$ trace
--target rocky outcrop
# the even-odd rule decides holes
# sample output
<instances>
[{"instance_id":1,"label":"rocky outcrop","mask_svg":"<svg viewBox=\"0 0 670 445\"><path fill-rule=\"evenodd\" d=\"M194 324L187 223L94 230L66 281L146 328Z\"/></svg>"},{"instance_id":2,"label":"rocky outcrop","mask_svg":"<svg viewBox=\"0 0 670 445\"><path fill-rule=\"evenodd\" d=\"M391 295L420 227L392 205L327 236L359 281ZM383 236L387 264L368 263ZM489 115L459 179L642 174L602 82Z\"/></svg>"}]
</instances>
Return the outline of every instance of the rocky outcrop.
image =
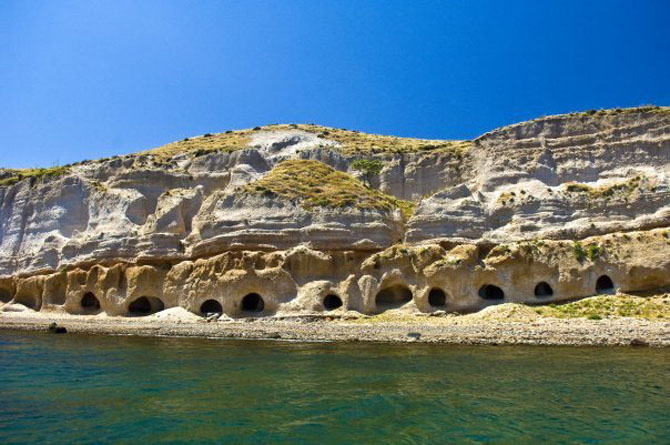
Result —
<instances>
[{"instance_id":1,"label":"rocky outcrop","mask_svg":"<svg viewBox=\"0 0 670 445\"><path fill-rule=\"evenodd\" d=\"M74 313L142 314L178 305L200 314L204 303L212 299L230 316L323 311L339 307L371 314L387 309L468 311L506 300L540 303L581 297L612 288L630 291L667 286L667 227L669 222L670 108L647 107L547 117L495 130L472 141L426 141L378 136L309 125L280 125L193 138L147 152L46 170L0 172L0 300L43 310L63 310ZM595 288L601 276L607 276L612 286Z\"/></svg>"}]
</instances>

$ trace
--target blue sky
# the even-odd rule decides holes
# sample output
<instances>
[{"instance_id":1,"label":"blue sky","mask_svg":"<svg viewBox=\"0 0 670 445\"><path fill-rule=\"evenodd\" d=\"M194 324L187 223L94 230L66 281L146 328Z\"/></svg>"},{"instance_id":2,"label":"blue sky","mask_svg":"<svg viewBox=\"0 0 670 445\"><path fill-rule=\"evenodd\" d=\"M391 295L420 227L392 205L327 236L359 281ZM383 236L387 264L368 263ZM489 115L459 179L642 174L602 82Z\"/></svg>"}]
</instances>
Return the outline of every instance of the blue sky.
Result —
<instances>
[{"instance_id":1,"label":"blue sky","mask_svg":"<svg viewBox=\"0 0 670 445\"><path fill-rule=\"evenodd\" d=\"M596 108L623 107L645 104L670 105L670 1L398 1L388 0L316 1L185 1L155 0L0 1L0 165L11 167L47 166L138 151L193 135L273 123L306 122L379 133L430 138L469 139L496 127L544 115Z\"/></svg>"}]
</instances>

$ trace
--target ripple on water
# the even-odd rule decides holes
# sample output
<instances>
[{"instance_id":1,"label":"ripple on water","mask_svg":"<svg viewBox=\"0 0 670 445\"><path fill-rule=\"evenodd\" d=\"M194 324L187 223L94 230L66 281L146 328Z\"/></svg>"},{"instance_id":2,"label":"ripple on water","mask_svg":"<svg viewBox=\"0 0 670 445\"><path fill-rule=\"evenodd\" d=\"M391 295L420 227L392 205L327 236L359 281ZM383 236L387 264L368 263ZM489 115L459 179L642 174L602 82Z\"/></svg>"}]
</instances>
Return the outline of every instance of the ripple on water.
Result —
<instances>
[{"instance_id":1,"label":"ripple on water","mask_svg":"<svg viewBox=\"0 0 670 445\"><path fill-rule=\"evenodd\" d=\"M529 442L544 440L571 442L663 442L670 427L668 395L670 391L670 355L664 350L623 348L461 347L444 345L322 344L92 336L82 335L52 336L40 333L0 332L0 442L152 442L159 441L276 443L280 442L333 443L342 442L395 443L522 440Z\"/></svg>"}]
</instances>

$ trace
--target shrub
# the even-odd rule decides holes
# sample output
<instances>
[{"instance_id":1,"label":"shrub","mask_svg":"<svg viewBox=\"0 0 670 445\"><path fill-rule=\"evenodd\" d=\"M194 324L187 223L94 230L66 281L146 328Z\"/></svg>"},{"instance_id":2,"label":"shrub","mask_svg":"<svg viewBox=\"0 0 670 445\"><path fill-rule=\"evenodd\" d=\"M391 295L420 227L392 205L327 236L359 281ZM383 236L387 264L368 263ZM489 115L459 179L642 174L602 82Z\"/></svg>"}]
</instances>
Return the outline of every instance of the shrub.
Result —
<instances>
[{"instance_id":1,"label":"shrub","mask_svg":"<svg viewBox=\"0 0 670 445\"><path fill-rule=\"evenodd\" d=\"M587 316L587 319L592 320L602 320L602 317L600 315L596 314L591 314Z\"/></svg>"},{"instance_id":2,"label":"shrub","mask_svg":"<svg viewBox=\"0 0 670 445\"><path fill-rule=\"evenodd\" d=\"M587 253L580 242L578 241L574 241L573 244L573 250L577 261L582 262L587 257Z\"/></svg>"},{"instance_id":3,"label":"shrub","mask_svg":"<svg viewBox=\"0 0 670 445\"><path fill-rule=\"evenodd\" d=\"M592 261L593 261L601 256L602 252L602 250L600 246L596 244L593 244L588 246L587 251L588 258Z\"/></svg>"},{"instance_id":4,"label":"shrub","mask_svg":"<svg viewBox=\"0 0 670 445\"><path fill-rule=\"evenodd\" d=\"M355 170L363 172L365 175L365 181L369 184L371 181L372 177L378 176L384 166L383 162L379 160L372 160L360 159L352 162L351 166Z\"/></svg>"}]
</instances>

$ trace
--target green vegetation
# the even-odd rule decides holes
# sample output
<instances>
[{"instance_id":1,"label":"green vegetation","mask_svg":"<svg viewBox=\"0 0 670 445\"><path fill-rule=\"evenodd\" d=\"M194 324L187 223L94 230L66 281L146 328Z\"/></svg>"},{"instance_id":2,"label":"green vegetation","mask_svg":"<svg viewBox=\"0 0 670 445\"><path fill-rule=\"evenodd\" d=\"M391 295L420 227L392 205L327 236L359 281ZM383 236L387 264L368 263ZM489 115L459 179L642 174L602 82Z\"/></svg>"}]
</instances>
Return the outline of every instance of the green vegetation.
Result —
<instances>
[{"instance_id":1,"label":"green vegetation","mask_svg":"<svg viewBox=\"0 0 670 445\"><path fill-rule=\"evenodd\" d=\"M592 244L587 247L587 255L590 260L593 261L600 257L602 253L602 251L601 247L597 244Z\"/></svg>"},{"instance_id":2,"label":"green vegetation","mask_svg":"<svg viewBox=\"0 0 670 445\"><path fill-rule=\"evenodd\" d=\"M365 174L365 178L368 185L371 183L373 177L378 176L384 166L383 162L379 160L374 160L360 159L352 162L351 167L355 170L363 172Z\"/></svg>"},{"instance_id":3,"label":"green vegetation","mask_svg":"<svg viewBox=\"0 0 670 445\"><path fill-rule=\"evenodd\" d=\"M640 175L634 177L622 182L598 187L592 187L585 184L575 183L570 183L566 185L566 191L572 193L581 193L588 194L591 199L601 198L608 199L614 197L621 197L626 198L636 190L645 189L652 189L653 187L648 179Z\"/></svg>"},{"instance_id":4,"label":"green vegetation","mask_svg":"<svg viewBox=\"0 0 670 445\"><path fill-rule=\"evenodd\" d=\"M587 253L582 244L580 241L574 241L573 244L573 251L578 262L582 262L586 259L587 255Z\"/></svg>"},{"instance_id":5,"label":"green vegetation","mask_svg":"<svg viewBox=\"0 0 670 445\"><path fill-rule=\"evenodd\" d=\"M67 174L71 170L66 166L57 166L59 167L26 169L12 169L2 170L3 175L0 178L0 187L13 185L24 179L33 178L37 180L53 178Z\"/></svg>"},{"instance_id":6,"label":"green vegetation","mask_svg":"<svg viewBox=\"0 0 670 445\"><path fill-rule=\"evenodd\" d=\"M245 192L265 195L270 197L277 196L290 200L299 200L304 208L309 209L316 207L331 207L336 208L351 207L363 210L369 209L391 211L397 208L401 210L405 218L411 217L414 207L414 203L400 200L368 187L358 180L346 173L338 171L323 163L313 160L288 160L278 164L275 168L262 178L242 188Z\"/></svg>"},{"instance_id":7,"label":"green vegetation","mask_svg":"<svg viewBox=\"0 0 670 445\"><path fill-rule=\"evenodd\" d=\"M649 319L670 319L670 296L667 295L648 297L640 297L629 295L612 295L591 297L570 303L562 304L553 304L546 306L539 306L534 308L536 313L543 316L561 318L586 318L594 320L615 317L629 317Z\"/></svg>"}]
</instances>

